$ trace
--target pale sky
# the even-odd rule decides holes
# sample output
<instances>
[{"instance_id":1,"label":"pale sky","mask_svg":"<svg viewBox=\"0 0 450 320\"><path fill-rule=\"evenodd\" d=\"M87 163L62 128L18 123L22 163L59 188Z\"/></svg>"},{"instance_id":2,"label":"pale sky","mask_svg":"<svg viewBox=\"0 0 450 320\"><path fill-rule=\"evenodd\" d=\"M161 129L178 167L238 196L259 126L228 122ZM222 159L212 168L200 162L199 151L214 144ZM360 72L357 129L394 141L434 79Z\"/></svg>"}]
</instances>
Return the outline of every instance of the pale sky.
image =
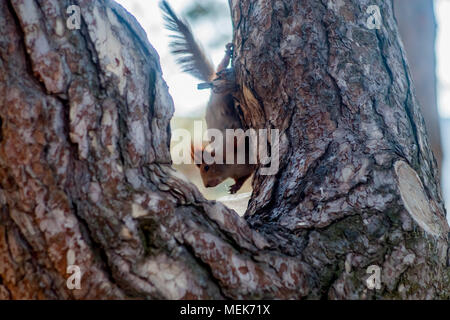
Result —
<instances>
[{"instance_id":1,"label":"pale sky","mask_svg":"<svg viewBox=\"0 0 450 320\"><path fill-rule=\"evenodd\" d=\"M209 90L197 90L197 85L200 81L190 76L183 73L177 65L174 58L169 51L168 44L170 32L165 30L161 11L158 5L160 1L154 0L115 0L119 3L135 16L148 35L150 43L154 46L160 57L163 71L163 76L169 87L169 91L174 100L175 106L175 116L196 116L201 115L208 101L210 92ZM204 48L207 48L207 52L211 57L215 65L219 64L225 52L225 42L220 48L212 49L206 45L215 40L214 35L218 32L224 30L230 34L230 38L227 42L231 42L231 18L227 19L231 14L225 11L224 18L220 20L220 24L216 21L204 21L192 26L195 35ZM177 13L180 14L186 5L187 0L170 0L168 1ZM228 0L216 0L227 4Z\"/></svg>"},{"instance_id":2,"label":"pale sky","mask_svg":"<svg viewBox=\"0 0 450 320\"><path fill-rule=\"evenodd\" d=\"M449 39L450 29L450 21L449 17L450 13L450 0L435 0L435 11L438 27L437 41L436 52L437 56L438 96L438 104L441 117L450 118L450 43Z\"/></svg>"},{"instance_id":3,"label":"pale sky","mask_svg":"<svg viewBox=\"0 0 450 320\"><path fill-rule=\"evenodd\" d=\"M175 116L198 116L206 105L209 95L209 90L199 91L195 88L199 81L188 75L182 73L176 64L174 58L170 55L168 45L168 32L164 29L161 12L158 6L159 0L116 0L131 12L138 20L146 31L150 41L160 55L164 78L169 86L169 90L175 102ZM448 39L450 32L450 0L435 0L435 9L438 28L437 49L436 53L438 64L437 69L438 83L438 103L440 115L446 118L450 118L450 43ZM193 26L194 33L210 54L215 64L219 63L223 55L225 43L220 48L212 49L206 45L214 39L214 35L219 31L226 30L230 35L231 41L231 23L228 12L224 12L224 18L219 21L204 21ZM182 12L188 0L170 0L169 2L178 13ZM216 0L226 3L228 0Z\"/></svg>"}]
</instances>

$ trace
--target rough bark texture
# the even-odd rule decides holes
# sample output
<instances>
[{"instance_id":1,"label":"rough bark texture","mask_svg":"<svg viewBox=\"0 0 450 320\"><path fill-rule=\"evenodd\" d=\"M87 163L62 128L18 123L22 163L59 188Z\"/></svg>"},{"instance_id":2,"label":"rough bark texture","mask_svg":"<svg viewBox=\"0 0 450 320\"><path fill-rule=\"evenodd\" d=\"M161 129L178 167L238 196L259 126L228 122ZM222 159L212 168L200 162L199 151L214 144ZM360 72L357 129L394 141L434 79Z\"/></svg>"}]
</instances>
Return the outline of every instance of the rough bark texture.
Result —
<instances>
[{"instance_id":1,"label":"rough bark texture","mask_svg":"<svg viewBox=\"0 0 450 320\"><path fill-rule=\"evenodd\" d=\"M298 257L313 270L308 279L313 282L309 296L325 295L332 298L360 298L369 295L359 280L367 266L373 264L382 267L383 290L375 296L430 298L449 295L443 285L448 245L448 226L438 184L436 168L429 146L394 16L391 1L246 1L231 1L235 28L236 60L235 65L237 77L242 89L242 110L247 124L257 128L279 128L284 134L281 144L282 167L276 176L255 176L253 195L246 215L247 221L284 254ZM379 5L383 22L380 29L369 29L366 23L369 17L365 10L371 5ZM422 233L417 231L430 229L427 225L439 226L439 230Z\"/></svg>"},{"instance_id":2,"label":"rough bark texture","mask_svg":"<svg viewBox=\"0 0 450 320\"><path fill-rule=\"evenodd\" d=\"M135 20L112 1L77 0L83 19L81 30L68 31L65 27L67 0L0 0L0 208L0 299L107 298L394 298L448 298L448 229L431 156L389 2L375 1L382 8L383 26L379 31L366 29L365 1L231 1L235 27L236 67L243 116L248 126L278 128L285 134L281 144L282 166L277 176L255 176L255 191L245 221L221 204L206 201L196 189L171 170L169 121L173 112L173 104L161 75L158 56ZM382 267L382 290L366 290L366 268L373 263ZM83 274L81 291L66 288L67 265L80 265Z\"/></svg>"},{"instance_id":3,"label":"rough bark texture","mask_svg":"<svg viewBox=\"0 0 450 320\"><path fill-rule=\"evenodd\" d=\"M411 69L411 74L416 90L416 96L420 106L424 118L427 131L432 150L438 164L438 169L441 169L443 154L441 144L440 124L437 104L436 79L436 56L435 52L436 36L436 24L434 12L433 0L394 0L395 15L398 23L400 33L406 52L408 63Z\"/></svg>"}]
</instances>

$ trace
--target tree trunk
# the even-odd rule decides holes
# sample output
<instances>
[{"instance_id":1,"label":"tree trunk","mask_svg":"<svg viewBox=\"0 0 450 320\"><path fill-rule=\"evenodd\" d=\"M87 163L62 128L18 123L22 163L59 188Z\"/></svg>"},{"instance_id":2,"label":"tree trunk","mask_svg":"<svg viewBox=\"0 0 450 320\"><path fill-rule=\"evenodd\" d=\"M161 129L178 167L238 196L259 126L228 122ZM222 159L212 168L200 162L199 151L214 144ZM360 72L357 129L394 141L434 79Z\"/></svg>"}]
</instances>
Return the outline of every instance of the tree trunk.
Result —
<instances>
[{"instance_id":1,"label":"tree trunk","mask_svg":"<svg viewBox=\"0 0 450 320\"><path fill-rule=\"evenodd\" d=\"M69 1L54 0L42 1L0 0L0 185L0 299L185 298L443 298L448 297L448 228L437 182L436 167L430 151L389 1L336 1L234 0L230 2L235 30L235 69L243 118L250 127L280 129L283 134L280 144L281 168L275 176L256 174L252 199L245 220L219 203L206 201L194 186L171 170L169 123L174 107L162 77L158 56L134 18L111 0L75 1L81 8L82 22L80 31L65 28ZM380 30L367 29L365 8L370 4L380 5L383 23ZM381 288L374 290L367 289L367 268L372 265L381 267ZM76 265L82 270L81 289L70 290L68 267Z\"/></svg>"},{"instance_id":2,"label":"tree trunk","mask_svg":"<svg viewBox=\"0 0 450 320\"><path fill-rule=\"evenodd\" d=\"M398 22L399 30L405 49L409 65L411 66L411 74L416 90L416 96L419 103L426 127L432 150L437 162L439 171L442 167L442 158L443 156L441 144L440 122L437 104L436 73L436 56L435 52L436 30L433 2L432 0L394 0L395 15Z\"/></svg>"}]
</instances>

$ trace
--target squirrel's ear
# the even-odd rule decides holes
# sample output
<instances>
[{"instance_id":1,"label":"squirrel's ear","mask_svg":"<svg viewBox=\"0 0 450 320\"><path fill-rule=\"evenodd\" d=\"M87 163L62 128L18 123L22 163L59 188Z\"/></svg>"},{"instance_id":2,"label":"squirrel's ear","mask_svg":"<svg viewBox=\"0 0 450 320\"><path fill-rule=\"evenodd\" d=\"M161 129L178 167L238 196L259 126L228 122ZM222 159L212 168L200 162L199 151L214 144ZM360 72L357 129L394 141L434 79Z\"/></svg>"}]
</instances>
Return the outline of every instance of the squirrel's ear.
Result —
<instances>
[{"instance_id":1,"label":"squirrel's ear","mask_svg":"<svg viewBox=\"0 0 450 320\"><path fill-rule=\"evenodd\" d=\"M191 157L194 163L197 167L199 167L202 165L195 163L195 155L196 151L193 143L191 141Z\"/></svg>"}]
</instances>

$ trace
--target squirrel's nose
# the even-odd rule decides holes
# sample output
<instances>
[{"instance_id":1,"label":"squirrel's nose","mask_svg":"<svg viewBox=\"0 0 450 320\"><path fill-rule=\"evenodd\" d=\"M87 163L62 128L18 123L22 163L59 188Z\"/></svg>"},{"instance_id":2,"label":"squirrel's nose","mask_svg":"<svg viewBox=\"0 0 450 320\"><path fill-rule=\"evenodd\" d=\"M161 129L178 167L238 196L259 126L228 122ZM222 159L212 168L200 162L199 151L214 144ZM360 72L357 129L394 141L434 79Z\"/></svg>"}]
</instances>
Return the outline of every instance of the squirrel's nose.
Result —
<instances>
[{"instance_id":1,"label":"squirrel's nose","mask_svg":"<svg viewBox=\"0 0 450 320\"><path fill-rule=\"evenodd\" d=\"M217 181L210 181L206 183L206 188L210 188L214 187L218 185Z\"/></svg>"}]
</instances>

